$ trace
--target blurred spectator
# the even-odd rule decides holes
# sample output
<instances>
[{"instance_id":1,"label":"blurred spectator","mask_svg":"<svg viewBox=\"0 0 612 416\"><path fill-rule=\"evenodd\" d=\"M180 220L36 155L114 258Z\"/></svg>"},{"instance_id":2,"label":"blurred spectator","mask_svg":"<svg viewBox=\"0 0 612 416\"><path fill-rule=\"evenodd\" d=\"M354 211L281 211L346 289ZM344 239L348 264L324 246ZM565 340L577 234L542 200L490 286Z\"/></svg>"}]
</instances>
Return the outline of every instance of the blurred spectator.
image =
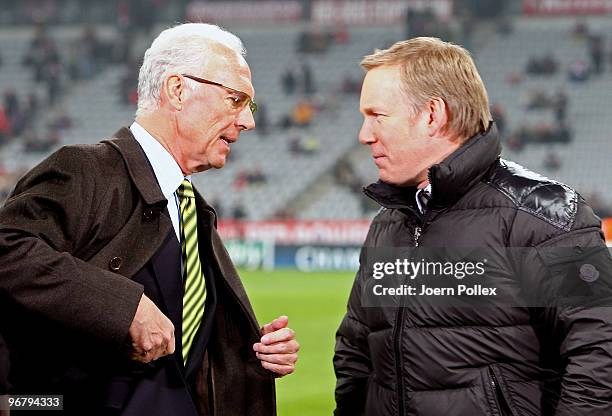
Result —
<instances>
[{"instance_id":1,"label":"blurred spectator","mask_svg":"<svg viewBox=\"0 0 612 416\"><path fill-rule=\"evenodd\" d=\"M341 99L337 93L337 92L332 89L328 89L325 94L319 94L314 97L315 107L318 113L323 112L325 116L327 116L333 120L336 116L341 104Z\"/></svg>"},{"instance_id":2,"label":"blurred spectator","mask_svg":"<svg viewBox=\"0 0 612 416\"><path fill-rule=\"evenodd\" d=\"M603 38L599 35L591 35L588 42L589 54L591 61L591 66L593 69L595 75L599 75L603 72L604 58L604 53Z\"/></svg>"},{"instance_id":3,"label":"blurred spectator","mask_svg":"<svg viewBox=\"0 0 612 416\"><path fill-rule=\"evenodd\" d=\"M525 92L525 107L527 110L544 109L550 108L552 105L552 99L548 96L547 92L541 89L532 89Z\"/></svg>"},{"instance_id":4,"label":"blurred spectator","mask_svg":"<svg viewBox=\"0 0 612 416\"><path fill-rule=\"evenodd\" d=\"M256 131L259 136L265 136L268 134L270 125L268 116L267 111L267 106L262 102L258 102L258 106L257 111L255 114L256 126Z\"/></svg>"},{"instance_id":5,"label":"blurred spectator","mask_svg":"<svg viewBox=\"0 0 612 416\"><path fill-rule=\"evenodd\" d=\"M438 23L436 17L431 8L427 8L421 11L411 8L407 8L405 18L405 26L406 38L410 38L420 36L427 36L434 35Z\"/></svg>"},{"instance_id":6,"label":"blurred spectator","mask_svg":"<svg viewBox=\"0 0 612 416\"><path fill-rule=\"evenodd\" d=\"M506 148L513 151L518 152L519 152L523 149L524 145L521 134L520 130L516 130L518 131L513 132L507 137L506 144Z\"/></svg>"},{"instance_id":7,"label":"blurred spectator","mask_svg":"<svg viewBox=\"0 0 612 416\"><path fill-rule=\"evenodd\" d=\"M117 7L116 11L117 21L116 19L118 29L124 33L128 33L131 26L130 5L128 0L119 0L117 3Z\"/></svg>"},{"instance_id":8,"label":"blurred spectator","mask_svg":"<svg viewBox=\"0 0 612 416\"><path fill-rule=\"evenodd\" d=\"M260 168L256 168L251 170L243 169L239 171L233 183L233 187L237 190L241 190L248 186L265 184L267 181L267 177Z\"/></svg>"},{"instance_id":9,"label":"blurred spectator","mask_svg":"<svg viewBox=\"0 0 612 416\"><path fill-rule=\"evenodd\" d=\"M535 75L550 75L555 74L557 70L559 65L555 58L550 54L546 54L542 56L532 56L528 59L526 71L528 74Z\"/></svg>"},{"instance_id":10,"label":"blurred spectator","mask_svg":"<svg viewBox=\"0 0 612 416\"><path fill-rule=\"evenodd\" d=\"M248 173L247 179L250 185L257 185L264 184L267 182L267 178L263 171L258 167Z\"/></svg>"},{"instance_id":11,"label":"blurred spectator","mask_svg":"<svg viewBox=\"0 0 612 416\"><path fill-rule=\"evenodd\" d=\"M60 135L58 129L49 129L46 139L41 139L35 135L31 133L27 135L24 139L24 148L25 152L49 152L52 148L60 143Z\"/></svg>"},{"instance_id":12,"label":"blurred spectator","mask_svg":"<svg viewBox=\"0 0 612 416\"><path fill-rule=\"evenodd\" d=\"M303 98L295 105L290 114L286 114L281 120L280 125L281 128L286 129L292 127L306 127L310 125L314 117L315 113L315 107L313 103L309 98Z\"/></svg>"},{"instance_id":13,"label":"blurred spectator","mask_svg":"<svg viewBox=\"0 0 612 416\"><path fill-rule=\"evenodd\" d=\"M344 23L340 23L337 28L334 34L334 42L341 45L350 43L350 34L348 30L347 25Z\"/></svg>"},{"instance_id":14,"label":"blurred spectator","mask_svg":"<svg viewBox=\"0 0 612 416\"><path fill-rule=\"evenodd\" d=\"M290 138L289 143L289 150L291 154L296 156L305 155L312 155L318 153L320 146L320 142L318 138L314 136L310 135L304 138L298 135L295 135Z\"/></svg>"},{"instance_id":15,"label":"blurred spectator","mask_svg":"<svg viewBox=\"0 0 612 416\"><path fill-rule=\"evenodd\" d=\"M237 201L234 205L231 215L232 218L237 220L241 220L246 218L247 216L246 210L244 206L241 201Z\"/></svg>"},{"instance_id":16,"label":"blurred spectator","mask_svg":"<svg viewBox=\"0 0 612 416\"><path fill-rule=\"evenodd\" d=\"M65 109L59 109L52 117L52 118L48 125L48 129L54 129L61 133L71 128L73 123L71 118L68 114Z\"/></svg>"},{"instance_id":17,"label":"blurred spectator","mask_svg":"<svg viewBox=\"0 0 612 416\"><path fill-rule=\"evenodd\" d=\"M547 123L542 123L535 126L523 126L517 131L518 137L513 139L513 145L521 147L522 145L530 143L537 144L562 143L569 143L572 139L572 135L570 130L566 123L562 123L558 125L551 125Z\"/></svg>"},{"instance_id":18,"label":"blurred spectator","mask_svg":"<svg viewBox=\"0 0 612 416\"><path fill-rule=\"evenodd\" d=\"M4 107L0 106L0 144L4 143L11 135L11 126L10 119L6 111L5 111Z\"/></svg>"},{"instance_id":19,"label":"blurred spectator","mask_svg":"<svg viewBox=\"0 0 612 416\"><path fill-rule=\"evenodd\" d=\"M503 36L507 36L513 33L514 29L512 19L510 15L504 14L499 17L497 21L497 25L496 29L497 33Z\"/></svg>"},{"instance_id":20,"label":"blurred spectator","mask_svg":"<svg viewBox=\"0 0 612 416\"><path fill-rule=\"evenodd\" d=\"M583 82L588 80L590 76L591 72L589 67L587 63L586 63L581 59L577 59L570 65L568 73L568 79L573 82Z\"/></svg>"},{"instance_id":21,"label":"blurred spectator","mask_svg":"<svg viewBox=\"0 0 612 416\"><path fill-rule=\"evenodd\" d=\"M136 106L138 95L137 89L138 83L138 72L133 68L139 68L141 63L137 63L130 59L125 65L125 72L119 83L119 96L122 104Z\"/></svg>"},{"instance_id":22,"label":"blurred spectator","mask_svg":"<svg viewBox=\"0 0 612 416\"><path fill-rule=\"evenodd\" d=\"M303 91L307 96L316 92L316 87L314 77L312 70L310 66L307 62L303 62L301 66L302 73Z\"/></svg>"},{"instance_id":23,"label":"blurred spectator","mask_svg":"<svg viewBox=\"0 0 612 416\"><path fill-rule=\"evenodd\" d=\"M297 103L292 112L291 116L292 126L304 127L310 125L314 117L315 113L315 109L313 103L308 99L302 99Z\"/></svg>"},{"instance_id":24,"label":"blurred spectator","mask_svg":"<svg viewBox=\"0 0 612 416\"><path fill-rule=\"evenodd\" d=\"M561 168L561 161L557 153L553 151L551 151L546 154L543 163L544 168L550 171L555 171Z\"/></svg>"},{"instance_id":25,"label":"blurred spectator","mask_svg":"<svg viewBox=\"0 0 612 416\"><path fill-rule=\"evenodd\" d=\"M4 92L4 108L11 127L11 131L10 133L13 137L21 134L28 120L28 116L26 113L26 108L22 108L14 89L10 88Z\"/></svg>"},{"instance_id":26,"label":"blurred spectator","mask_svg":"<svg viewBox=\"0 0 612 416\"><path fill-rule=\"evenodd\" d=\"M523 80L523 78L521 73L517 71L513 71L513 72L508 73L505 78L506 82L510 85L519 85Z\"/></svg>"},{"instance_id":27,"label":"blurred spectator","mask_svg":"<svg viewBox=\"0 0 612 416\"><path fill-rule=\"evenodd\" d=\"M294 65L290 65L285 71L282 75L281 82L285 95L291 95L295 92L297 83L297 79L296 70Z\"/></svg>"},{"instance_id":28,"label":"blurred spectator","mask_svg":"<svg viewBox=\"0 0 612 416\"><path fill-rule=\"evenodd\" d=\"M298 36L297 51L299 53L325 53L328 49L334 39L334 34L329 31L326 31L317 26L314 26L304 31Z\"/></svg>"},{"instance_id":29,"label":"blurred spectator","mask_svg":"<svg viewBox=\"0 0 612 416\"><path fill-rule=\"evenodd\" d=\"M346 158L338 161L333 169L333 173L336 183L351 188L356 181L360 182L350 162Z\"/></svg>"},{"instance_id":30,"label":"blurred spectator","mask_svg":"<svg viewBox=\"0 0 612 416\"><path fill-rule=\"evenodd\" d=\"M164 0L130 0L132 22L137 28L141 29L145 35L148 35L157 19L157 11L162 9L166 1Z\"/></svg>"},{"instance_id":31,"label":"blurred spectator","mask_svg":"<svg viewBox=\"0 0 612 416\"><path fill-rule=\"evenodd\" d=\"M344 75L341 85L341 91L346 94L360 94L361 90L361 86L362 82L354 77L347 71Z\"/></svg>"},{"instance_id":32,"label":"blurred spectator","mask_svg":"<svg viewBox=\"0 0 612 416\"><path fill-rule=\"evenodd\" d=\"M286 68L281 77L281 83L285 95L292 95L297 90L307 95L310 95L316 92L316 86L314 76L310 66L305 60L298 69L294 64L292 64Z\"/></svg>"},{"instance_id":33,"label":"blurred spectator","mask_svg":"<svg viewBox=\"0 0 612 416\"><path fill-rule=\"evenodd\" d=\"M555 96L553 100L553 107L555 118L558 123L562 123L566 121L567 112L567 108L569 103L569 98L567 94L566 94L564 90L560 89Z\"/></svg>"},{"instance_id":34,"label":"blurred spectator","mask_svg":"<svg viewBox=\"0 0 612 416\"><path fill-rule=\"evenodd\" d=\"M16 94L14 89L10 88L4 91L4 109L7 115L10 119L14 119L19 112L20 108L19 107L19 102Z\"/></svg>"},{"instance_id":35,"label":"blurred spectator","mask_svg":"<svg viewBox=\"0 0 612 416\"><path fill-rule=\"evenodd\" d=\"M44 75L44 79L47 85L47 90L48 104L51 105L55 104L59 98L63 95L62 78L62 68L59 62L53 62L45 67Z\"/></svg>"},{"instance_id":36,"label":"blurred spectator","mask_svg":"<svg viewBox=\"0 0 612 416\"><path fill-rule=\"evenodd\" d=\"M275 211L273 215L273 219L278 220L290 220L295 219L296 215L294 211L288 207L282 207Z\"/></svg>"},{"instance_id":37,"label":"blurred spectator","mask_svg":"<svg viewBox=\"0 0 612 416\"><path fill-rule=\"evenodd\" d=\"M573 28L572 33L575 37L579 39L586 38L589 34L589 28L586 22L585 21L580 19L581 20L577 20Z\"/></svg>"},{"instance_id":38,"label":"blurred spectator","mask_svg":"<svg viewBox=\"0 0 612 416\"><path fill-rule=\"evenodd\" d=\"M36 82L42 82L46 83L48 100L49 105L55 103L62 93L62 67L59 54L55 43L47 34L45 26L41 24L36 27L34 37L24 58L23 63L33 68L33 76Z\"/></svg>"},{"instance_id":39,"label":"blurred spectator","mask_svg":"<svg viewBox=\"0 0 612 416\"><path fill-rule=\"evenodd\" d=\"M45 69L50 65L59 63L60 58L54 41L47 34L45 26L41 24L36 27L34 37L30 44L30 46L23 60L24 65L31 66L33 69L33 76L36 82L42 82L45 78Z\"/></svg>"},{"instance_id":40,"label":"blurred spectator","mask_svg":"<svg viewBox=\"0 0 612 416\"><path fill-rule=\"evenodd\" d=\"M26 99L26 103L24 107L24 123L29 124L35 119L38 114L39 108L39 100L36 94L30 93Z\"/></svg>"},{"instance_id":41,"label":"blurred spectator","mask_svg":"<svg viewBox=\"0 0 612 416\"><path fill-rule=\"evenodd\" d=\"M75 41L74 45L71 49L71 54L70 61L68 65L72 79L90 79L98 72L100 64L103 60L108 60L108 56L105 52L103 43L99 40L94 28L88 25L84 27L80 38Z\"/></svg>"},{"instance_id":42,"label":"blurred spectator","mask_svg":"<svg viewBox=\"0 0 612 416\"><path fill-rule=\"evenodd\" d=\"M378 208L376 203L372 204L368 201L374 202L364 196L362 190L364 181L359 177L350 161L346 158L345 158L338 161L333 171L333 173L336 183L348 189L354 196L358 198L361 212L362 215L370 211Z\"/></svg>"},{"instance_id":43,"label":"blurred spectator","mask_svg":"<svg viewBox=\"0 0 612 416\"><path fill-rule=\"evenodd\" d=\"M491 115L494 121L501 136L503 137L505 132L506 124L506 118L504 110L500 103L494 103L491 109Z\"/></svg>"},{"instance_id":44,"label":"blurred spectator","mask_svg":"<svg viewBox=\"0 0 612 416\"><path fill-rule=\"evenodd\" d=\"M232 184L234 189L239 191L243 189L248 185L246 171L242 170L237 173L237 174Z\"/></svg>"},{"instance_id":45,"label":"blurred spectator","mask_svg":"<svg viewBox=\"0 0 612 416\"><path fill-rule=\"evenodd\" d=\"M301 145L301 138L299 135L295 134L290 137L290 138L288 142L289 144L289 150L292 155L301 155L303 152Z\"/></svg>"},{"instance_id":46,"label":"blurred spectator","mask_svg":"<svg viewBox=\"0 0 612 416\"><path fill-rule=\"evenodd\" d=\"M320 142L318 138L312 135L309 135L301 141L301 144L302 152L307 155L312 155L318 153L318 152L320 148Z\"/></svg>"}]
</instances>

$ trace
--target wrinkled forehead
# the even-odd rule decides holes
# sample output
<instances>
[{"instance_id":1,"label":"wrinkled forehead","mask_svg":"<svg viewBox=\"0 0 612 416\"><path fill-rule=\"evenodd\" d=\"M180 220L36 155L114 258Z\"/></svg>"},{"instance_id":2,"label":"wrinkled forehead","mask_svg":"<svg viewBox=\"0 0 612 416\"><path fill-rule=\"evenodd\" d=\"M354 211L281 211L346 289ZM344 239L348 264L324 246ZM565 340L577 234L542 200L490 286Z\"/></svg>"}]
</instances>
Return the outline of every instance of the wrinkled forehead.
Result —
<instances>
[{"instance_id":1,"label":"wrinkled forehead","mask_svg":"<svg viewBox=\"0 0 612 416\"><path fill-rule=\"evenodd\" d=\"M201 76L205 78L222 84L228 87L247 93L249 96L254 97L254 88L252 84L251 71L244 57L232 49L217 42L211 42L208 46L210 55L205 66L202 71Z\"/></svg>"}]
</instances>

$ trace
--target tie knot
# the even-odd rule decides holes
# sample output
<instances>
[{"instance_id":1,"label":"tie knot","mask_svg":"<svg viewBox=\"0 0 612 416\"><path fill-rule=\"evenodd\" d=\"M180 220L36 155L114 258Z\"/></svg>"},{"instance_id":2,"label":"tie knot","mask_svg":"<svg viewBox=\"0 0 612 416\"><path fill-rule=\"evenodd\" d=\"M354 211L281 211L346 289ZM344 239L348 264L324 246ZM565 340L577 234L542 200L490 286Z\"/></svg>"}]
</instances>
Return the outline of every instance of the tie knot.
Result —
<instances>
[{"instance_id":1,"label":"tie knot","mask_svg":"<svg viewBox=\"0 0 612 416\"><path fill-rule=\"evenodd\" d=\"M177 190L177 194L181 199L186 198L194 198L194 194L193 187L190 181L186 179L184 179L181 184Z\"/></svg>"}]
</instances>

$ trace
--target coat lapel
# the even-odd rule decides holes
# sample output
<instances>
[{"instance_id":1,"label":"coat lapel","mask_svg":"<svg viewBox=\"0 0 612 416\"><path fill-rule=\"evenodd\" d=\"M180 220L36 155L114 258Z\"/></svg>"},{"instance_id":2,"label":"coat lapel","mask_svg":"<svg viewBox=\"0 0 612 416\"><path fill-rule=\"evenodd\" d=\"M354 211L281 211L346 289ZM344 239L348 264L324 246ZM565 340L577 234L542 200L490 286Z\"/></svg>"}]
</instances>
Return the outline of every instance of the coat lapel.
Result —
<instances>
[{"instance_id":1,"label":"coat lapel","mask_svg":"<svg viewBox=\"0 0 612 416\"><path fill-rule=\"evenodd\" d=\"M182 282L178 284L172 280L176 277L181 280L181 259L180 246L175 236L167 208L167 200L163 194L155 176L154 172L148 161L144 152L128 128L122 128L114 135L114 139L105 141L119 152L124 160L131 180L135 185L146 204L142 214L145 221L147 220L147 210L151 207L155 213L155 217L159 218L156 239L162 239L162 244L154 243L161 248L150 259L156 280L169 317L174 322L182 322ZM180 328L176 328L177 339L180 339Z\"/></svg>"}]
</instances>

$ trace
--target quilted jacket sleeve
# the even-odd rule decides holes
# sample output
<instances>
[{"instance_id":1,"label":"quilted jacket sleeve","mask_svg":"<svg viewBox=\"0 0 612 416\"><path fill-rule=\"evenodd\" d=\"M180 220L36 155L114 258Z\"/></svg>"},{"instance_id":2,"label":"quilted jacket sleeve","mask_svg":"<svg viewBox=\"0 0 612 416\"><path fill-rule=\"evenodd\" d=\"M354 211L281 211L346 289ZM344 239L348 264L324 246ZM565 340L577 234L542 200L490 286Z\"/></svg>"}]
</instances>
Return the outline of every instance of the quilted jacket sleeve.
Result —
<instances>
[{"instance_id":1,"label":"quilted jacket sleeve","mask_svg":"<svg viewBox=\"0 0 612 416\"><path fill-rule=\"evenodd\" d=\"M599 222L587 205L580 203L571 230L540 230L539 235L546 236L543 240L524 249L526 254L522 261L523 275L530 290L535 296L534 300L542 306L539 317L555 347L556 366L561 377L561 388L555 414L559 416L580 415L605 416L612 414L612 258L605 244ZM525 233L532 233L539 224L531 222L531 227L522 227L515 234L515 241L522 241Z\"/></svg>"}]
</instances>

